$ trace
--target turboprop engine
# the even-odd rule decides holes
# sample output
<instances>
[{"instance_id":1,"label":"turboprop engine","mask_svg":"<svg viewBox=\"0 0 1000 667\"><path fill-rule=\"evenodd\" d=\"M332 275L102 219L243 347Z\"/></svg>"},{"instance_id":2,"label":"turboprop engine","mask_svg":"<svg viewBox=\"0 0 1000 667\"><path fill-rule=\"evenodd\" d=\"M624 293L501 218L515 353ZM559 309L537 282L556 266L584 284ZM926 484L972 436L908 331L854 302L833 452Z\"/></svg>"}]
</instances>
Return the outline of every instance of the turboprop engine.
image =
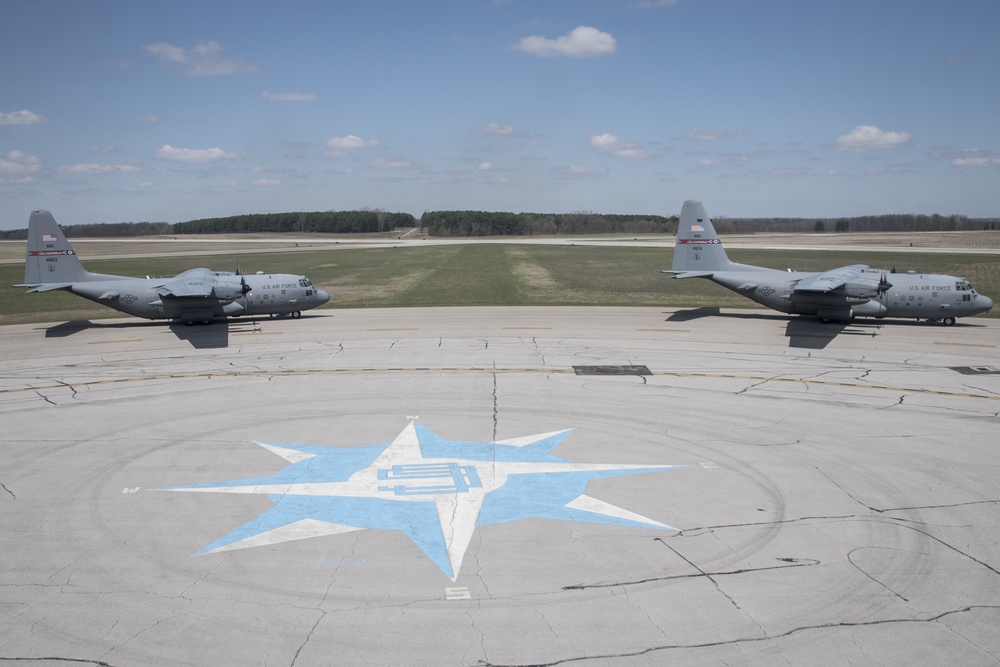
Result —
<instances>
[{"instance_id":1,"label":"turboprop engine","mask_svg":"<svg viewBox=\"0 0 1000 667\"><path fill-rule=\"evenodd\" d=\"M214 285L212 290L213 294L220 302L229 303L243 296L249 292L250 288L242 277L238 280L228 280L218 279Z\"/></svg>"}]
</instances>

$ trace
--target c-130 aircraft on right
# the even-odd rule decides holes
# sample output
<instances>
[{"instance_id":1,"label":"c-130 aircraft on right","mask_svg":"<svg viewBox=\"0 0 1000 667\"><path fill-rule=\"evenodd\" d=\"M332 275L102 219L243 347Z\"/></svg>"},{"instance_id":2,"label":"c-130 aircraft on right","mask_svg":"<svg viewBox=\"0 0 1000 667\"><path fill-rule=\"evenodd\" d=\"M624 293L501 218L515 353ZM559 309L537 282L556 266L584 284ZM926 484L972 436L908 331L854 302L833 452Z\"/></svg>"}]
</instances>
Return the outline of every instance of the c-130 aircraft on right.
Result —
<instances>
[{"instance_id":1,"label":"c-130 aircraft on right","mask_svg":"<svg viewBox=\"0 0 1000 667\"><path fill-rule=\"evenodd\" d=\"M822 272L806 272L784 271L730 262L701 201L689 200L682 206L671 271L662 271L676 278L705 278L767 307L784 313L814 315L823 322L848 322L855 317L927 319L953 325L957 317L968 316L989 311L993 304L991 299L976 292L966 279L960 277L909 272L895 273L861 264L841 267Z\"/></svg>"}]
</instances>

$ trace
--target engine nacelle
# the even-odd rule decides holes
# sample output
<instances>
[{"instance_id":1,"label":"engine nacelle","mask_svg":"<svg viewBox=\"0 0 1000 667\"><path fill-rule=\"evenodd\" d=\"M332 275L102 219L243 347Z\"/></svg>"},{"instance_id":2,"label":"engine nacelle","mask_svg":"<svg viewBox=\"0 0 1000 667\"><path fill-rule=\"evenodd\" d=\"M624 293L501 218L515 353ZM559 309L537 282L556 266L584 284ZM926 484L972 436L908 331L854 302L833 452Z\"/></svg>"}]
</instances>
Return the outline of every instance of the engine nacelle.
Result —
<instances>
[{"instance_id":1,"label":"engine nacelle","mask_svg":"<svg viewBox=\"0 0 1000 667\"><path fill-rule=\"evenodd\" d=\"M877 298L879 294L879 282L870 280L856 280L847 282L843 287L843 294L849 298L861 300L865 300Z\"/></svg>"},{"instance_id":2,"label":"engine nacelle","mask_svg":"<svg viewBox=\"0 0 1000 667\"><path fill-rule=\"evenodd\" d=\"M871 300L862 304L853 306L852 310L855 317L884 317L887 313L887 308L884 304L877 300Z\"/></svg>"},{"instance_id":3,"label":"engine nacelle","mask_svg":"<svg viewBox=\"0 0 1000 667\"><path fill-rule=\"evenodd\" d=\"M854 316L854 312L852 308L849 307L845 308L817 308L816 315L818 319L825 321L850 322Z\"/></svg>"},{"instance_id":4,"label":"engine nacelle","mask_svg":"<svg viewBox=\"0 0 1000 667\"><path fill-rule=\"evenodd\" d=\"M243 296L245 292L244 289L244 283L241 281L229 280L217 280L213 287L213 294L219 301L227 303Z\"/></svg>"}]
</instances>

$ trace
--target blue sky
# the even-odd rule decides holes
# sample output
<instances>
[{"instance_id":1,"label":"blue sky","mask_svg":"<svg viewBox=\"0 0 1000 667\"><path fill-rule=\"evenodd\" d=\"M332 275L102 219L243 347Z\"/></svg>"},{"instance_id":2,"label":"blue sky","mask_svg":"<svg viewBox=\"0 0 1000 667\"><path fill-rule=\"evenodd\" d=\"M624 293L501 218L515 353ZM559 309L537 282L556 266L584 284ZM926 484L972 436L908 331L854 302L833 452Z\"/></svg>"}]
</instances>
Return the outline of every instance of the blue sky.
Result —
<instances>
[{"instance_id":1,"label":"blue sky","mask_svg":"<svg viewBox=\"0 0 1000 667\"><path fill-rule=\"evenodd\" d=\"M5 0L0 34L0 229L25 227L31 209L50 208L61 223L185 220L242 213L377 208L414 213L440 209L675 214L685 199L701 198L712 216L841 216L901 212L1000 216L1000 51L995 47L1000 5L996 0L921 1L681 0L499 0L320 2L173 2Z\"/></svg>"}]
</instances>

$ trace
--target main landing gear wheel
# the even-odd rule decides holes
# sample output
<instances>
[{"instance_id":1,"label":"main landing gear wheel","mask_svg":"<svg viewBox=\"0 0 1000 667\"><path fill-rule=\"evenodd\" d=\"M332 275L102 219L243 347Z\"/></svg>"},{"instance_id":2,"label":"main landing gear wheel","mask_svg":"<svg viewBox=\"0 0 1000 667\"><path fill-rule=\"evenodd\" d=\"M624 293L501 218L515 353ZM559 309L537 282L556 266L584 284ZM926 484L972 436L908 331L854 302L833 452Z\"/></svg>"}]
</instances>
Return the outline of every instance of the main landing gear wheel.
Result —
<instances>
[{"instance_id":1,"label":"main landing gear wheel","mask_svg":"<svg viewBox=\"0 0 1000 667\"><path fill-rule=\"evenodd\" d=\"M942 320L943 325L948 326L952 326L956 323L954 322L956 321L954 317L947 317Z\"/></svg>"}]
</instances>

